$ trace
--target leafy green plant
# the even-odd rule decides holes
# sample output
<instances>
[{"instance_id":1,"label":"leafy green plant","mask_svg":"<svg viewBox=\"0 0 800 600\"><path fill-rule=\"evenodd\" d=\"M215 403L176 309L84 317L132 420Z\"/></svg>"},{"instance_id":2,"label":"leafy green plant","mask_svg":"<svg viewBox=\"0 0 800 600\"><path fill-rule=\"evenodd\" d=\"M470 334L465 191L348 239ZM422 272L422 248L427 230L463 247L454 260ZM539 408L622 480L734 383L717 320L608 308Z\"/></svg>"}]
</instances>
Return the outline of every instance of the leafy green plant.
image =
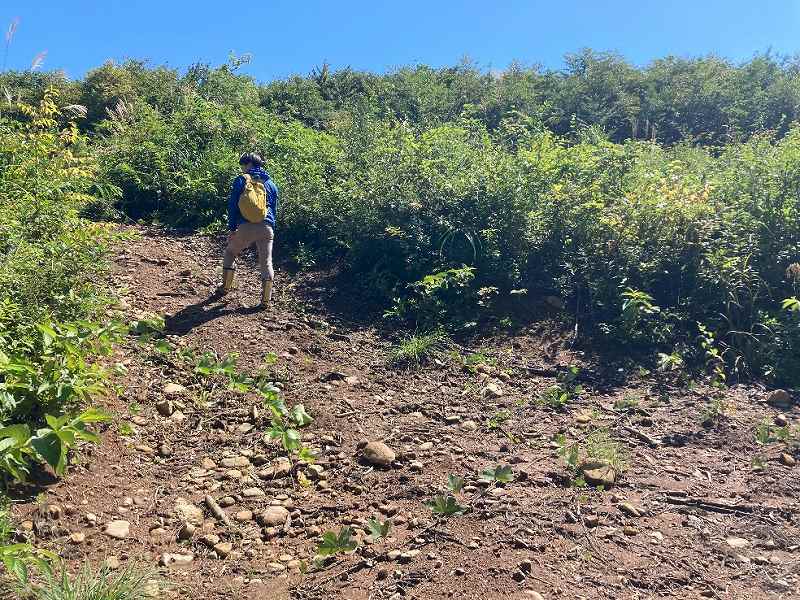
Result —
<instances>
[{"instance_id":1,"label":"leafy green plant","mask_svg":"<svg viewBox=\"0 0 800 600\"><path fill-rule=\"evenodd\" d=\"M632 394L626 393L623 397L615 400L613 406L614 410L619 411L627 411L638 408L639 404L639 398Z\"/></svg>"},{"instance_id":2,"label":"leafy green plant","mask_svg":"<svg viewBox=\"0 0 800 600\"><path fill-rule=\"evenodd\" d=\"M46 421L49 427L39 428L33 436L27 424L10 425L0 429L0 470L19 481L25 481L29 473L29 460L35 459L49 464L57 475L64 475L68 451L80 440L99 444L100 438L86 427L90 424L104 422L111 419L110 415L96 409L88 409L76 416L63 415L59 417L46 415Z\"/></svg>"},{"instance_id":3,"label":"leafy green plant","mask_svg":"<svg viewBox=\"0 0 800 600\"><path fill-rule=\"evenodd\" d=\"M367 523L367 527L370 533L370 539L373 541L387 537L391 529L391 521L381 522L374 518L370 518Z\"/></svg>"},{"instance_id":4,"label":"leafy green plant","mask_svg":"<svg viewBox=\"0 0 800 600\"><path fill-rule=\"evenodd\" d=\"M513 481L514 477L511 467L499 465L499 466L489 469L483 471L480 477L481 481L488 482L492 482L507 483Z\"/></svg>"},{"instance_id":5,"label":"leafy green plant","mask_svg":"<svg viewBox=\"0 0 800 600\"><path fill-rule=\"evenodd\" d=\"M557 378L557 383L549 388L540 396L539 401L553 408L561 409L582 393L583 389L582 385L575 383L579 376L580 370L574 366L570 366L567 371L559 374Z\"/></svg>"},{"instance_id":6,"label":"leafy green plant","mask_svg":"<svg viewBox=\"0 0 800 600\"><path fill-rule=\"evenodd\" d=\"M279 439L284 450L290 458L296 455L299 460L309 463L314 461L314 456L310 449L302 445L299 429L310 424L314 420L306 411L302 404L295 405L290 412L281 398L276 387L268 390L263 390L265 397L265 406L271 413L271 424L267 434L274 439Z\"/></svg>"},{"instance_id":7,"label":"leafy green plant","mask_svg":"<svg viewBox=\"0 0 800 600\"><path fill-rule=\"evenodd\" d=\"M426 502L425 505L435 514L443 516L452 516L464 514L469 508L460 505L452 495L435 495L432 501Z\"/></svg>"},{"instance_id":8,"label":"leafy green plant","mask_svg":"<svg viewBox=\"0 0 800 600\"><path fill-rule=\"evenodd\" d=\"M352 537L352 529L348 526L343 526L338 533L332 531L328 531L323 534L322 539L317 548L317 555L323 557L334 556L343 553L348 553L354 551L357 547L357 543Z\"/></svg>"}]
</instances>

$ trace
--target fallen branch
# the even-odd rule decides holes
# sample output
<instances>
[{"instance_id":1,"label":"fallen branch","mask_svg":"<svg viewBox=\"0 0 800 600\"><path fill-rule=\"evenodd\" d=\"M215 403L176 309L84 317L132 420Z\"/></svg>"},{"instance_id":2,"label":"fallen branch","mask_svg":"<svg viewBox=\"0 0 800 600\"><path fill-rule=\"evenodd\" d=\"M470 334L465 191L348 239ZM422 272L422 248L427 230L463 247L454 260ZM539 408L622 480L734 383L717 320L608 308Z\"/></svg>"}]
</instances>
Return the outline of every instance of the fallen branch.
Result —
<instances>
[{"instance_id":1,"label":"fallen branch","mask_svg":"<svg viewBox=\"0 0 800 600\"><path fill-rule=\"evenodd\" d=\"M648 444L652 447L658 447L662 444L660 441L634 428L627 425L623 425L623 430L633 435L642 441Z\"/></svg>"}]
</instances>

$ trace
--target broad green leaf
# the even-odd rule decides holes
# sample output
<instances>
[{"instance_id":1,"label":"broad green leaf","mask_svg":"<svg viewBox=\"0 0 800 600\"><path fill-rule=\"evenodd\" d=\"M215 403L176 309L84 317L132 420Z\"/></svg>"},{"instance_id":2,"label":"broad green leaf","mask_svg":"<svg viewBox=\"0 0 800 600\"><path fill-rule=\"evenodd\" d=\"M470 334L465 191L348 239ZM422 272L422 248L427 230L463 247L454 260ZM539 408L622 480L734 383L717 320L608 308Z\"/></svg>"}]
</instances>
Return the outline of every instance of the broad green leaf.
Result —
<instances>
[{"instance_id":1,"label":"broad green leaf","mask_svg":"<svg viewBox=\"0 0 800 600\"><path fill-rule=\"evenodd\" d=\"M156 341L154 345L155 350L160 353L164 354L168 354L172 352L173 348L170 343L163 339L159 339L161 340Z\"/></svg>"},{"instance_id":2,"label":"broad green leaf","mask_svg":"<svg viewBox=\"0 0 800 600\"><path fill-rule=\"evenodd\" d=\"M30 427L26 424L15 424L4 427L0 430L0 439L5 438L11 438L19 446L24 446L31 437L31 432Z\"/></svg>"},{"instance_id":3,"label":"broad green leaf","mask_svg":"<svg viewBox=\"0 0 800 600\"><path fill-rule=\"evenodd\" d=\"M434 513L446 516L459 515L466 512L467 508L458 504L455 498L451 495L446 496L440 495L436 495L432 501L425 503L427 507L431 509Z\"/></svg>"},{"instance_id":4,"label":"broad green leaf","mask_svg":"<svg viewBox=\"0 0 800 600\"><path fill-rule=\"evenodd\" d=\"M298 455L298 459L303 462L310 464L314 463L317 457L313 453L309 448L304 446L300 448Z\"/></svg>"},{"instance_id":5,"label":"broad green leaf","mask_svg":"<svg viewBox=\"0 0 800 600\"><path fill-rule=\"evenodd\" d=\"M338 535L333 531L328 531L323 534L323 539L317 549L317 554L323 557L337 555L335 554L350 552L356 549L357 545L356 541L351 538L352 531L350 527L346 526L340 530Z\"/></svg>"},{"instance_id":6,"label":"broad green leaf","mask_svg":"<svg viewBox=\"0 0 800 600\"><path fill-rule=\"evenodd\" d=\"M513 473L511 468L507 466L499 466L493 469L488 469L483 471L480 477L481 480L487 482L495 481L505 483L509 482L513 480Z\"/></svg>"},{"instance_id":7,"label":"broad green leaf","mask_svg":"<svg viewBox=\"0 0 800 600\"><path fill-rule=\"evenodd\" d=\"M112 415L98 408L89 408L76 417L73 422L79 421L85 423L107 422L113 419Z\"/></svg>"},{"instance_id":8,"label":"broad green leaf","mask_svg":"<svg viewBox=\"0 0 800 600\"><path fill-rule=\"evenodd\" d=\"M54 432L50 432L42 437L35 437L31 439L31 444L37 455L53 468L57 475L63 475L65 468L65 450L59 437Z\"/></svg>"},{"instance_id":9,"label":"broad green leaf","mask_svg":"<svg viewBox=\"0 0 800 600\"><path fill-rule=\"evenodd\" d=\"M298 404L293 407L290 414L291 418L295 425L299 427L303 427L311 423L313 419L305 410L304 406L302 404Z\"/></svg>"},{"instance_id":10,"label":"broad green leaf","mask_svg":"<svg viewBox=\"0 0 800 600\"><path fill-rule=\"evenodd\" d=\"M367 526L370 532L370 537L374 540L387 537L391 527L391 521L386 521L382 523L376 519L372 518L367 522Z\"/></svg>"}]
</instances>

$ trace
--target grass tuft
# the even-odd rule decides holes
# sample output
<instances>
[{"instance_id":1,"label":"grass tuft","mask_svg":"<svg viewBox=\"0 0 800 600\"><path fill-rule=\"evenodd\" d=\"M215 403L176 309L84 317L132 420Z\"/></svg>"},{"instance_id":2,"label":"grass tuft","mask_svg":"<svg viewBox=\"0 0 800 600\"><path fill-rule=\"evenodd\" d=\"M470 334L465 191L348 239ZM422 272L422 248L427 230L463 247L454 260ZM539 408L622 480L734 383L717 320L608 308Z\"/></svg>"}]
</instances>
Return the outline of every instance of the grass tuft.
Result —
<instances>
[{"instance_id":1,"label":"grass tuft","mask_svg":"<svg viewBox=\"0 0 800 600\"><path fill-rule=\"evenodd\" d=\"M158 585L152 570L129 566L118 572L112 572L105 568L94 570L85 565L77 575L72 576L66 571L66 567L62 564L59 572L45 573L42 582L32 586L19 596L26 600L143 600L152 597L152 587Z\"/></svg>"},{"instance_id":2,"label":"grass tuft","mask_svg":"<svg viewBox=\"0 0 800 600\"><path fill-rule=\"evenodd\" d=\"M427 362L438 352L442 350L446 346L447 336L442 330L435 330L422 334L415 334L404 339L393 351L391 357L391 363L396 366L401 366L410 367L419 366Z\"/></svg>"}]
</instances>

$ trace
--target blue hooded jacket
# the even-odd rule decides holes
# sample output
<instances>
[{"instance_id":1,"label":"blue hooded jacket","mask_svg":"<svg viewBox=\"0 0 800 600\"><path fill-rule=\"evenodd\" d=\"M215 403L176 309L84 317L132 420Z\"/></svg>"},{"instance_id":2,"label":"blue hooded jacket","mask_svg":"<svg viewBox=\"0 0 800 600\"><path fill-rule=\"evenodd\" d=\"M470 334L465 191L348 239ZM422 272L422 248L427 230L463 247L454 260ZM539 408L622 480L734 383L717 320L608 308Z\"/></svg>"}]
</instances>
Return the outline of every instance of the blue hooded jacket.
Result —
<instances>
[{"instance_id":1,"label":"blue hooded jacket","mask_svg":"<svg viewBox=\"0 0 800 600\"><path fill-rule=\"evenodd\" d=\"M278 203L278 188L269 175L263 168L252 168L248 174L263 181L267 195L267 207L266 216L263 222L274 229L276 224L276 218ZM228 205L228 226L230 231L234 231L242 224L248 222L242 215L238 207L239 198L245 185L245 179L242 175L234 180Z\"/></svg>"}]
</instances>

